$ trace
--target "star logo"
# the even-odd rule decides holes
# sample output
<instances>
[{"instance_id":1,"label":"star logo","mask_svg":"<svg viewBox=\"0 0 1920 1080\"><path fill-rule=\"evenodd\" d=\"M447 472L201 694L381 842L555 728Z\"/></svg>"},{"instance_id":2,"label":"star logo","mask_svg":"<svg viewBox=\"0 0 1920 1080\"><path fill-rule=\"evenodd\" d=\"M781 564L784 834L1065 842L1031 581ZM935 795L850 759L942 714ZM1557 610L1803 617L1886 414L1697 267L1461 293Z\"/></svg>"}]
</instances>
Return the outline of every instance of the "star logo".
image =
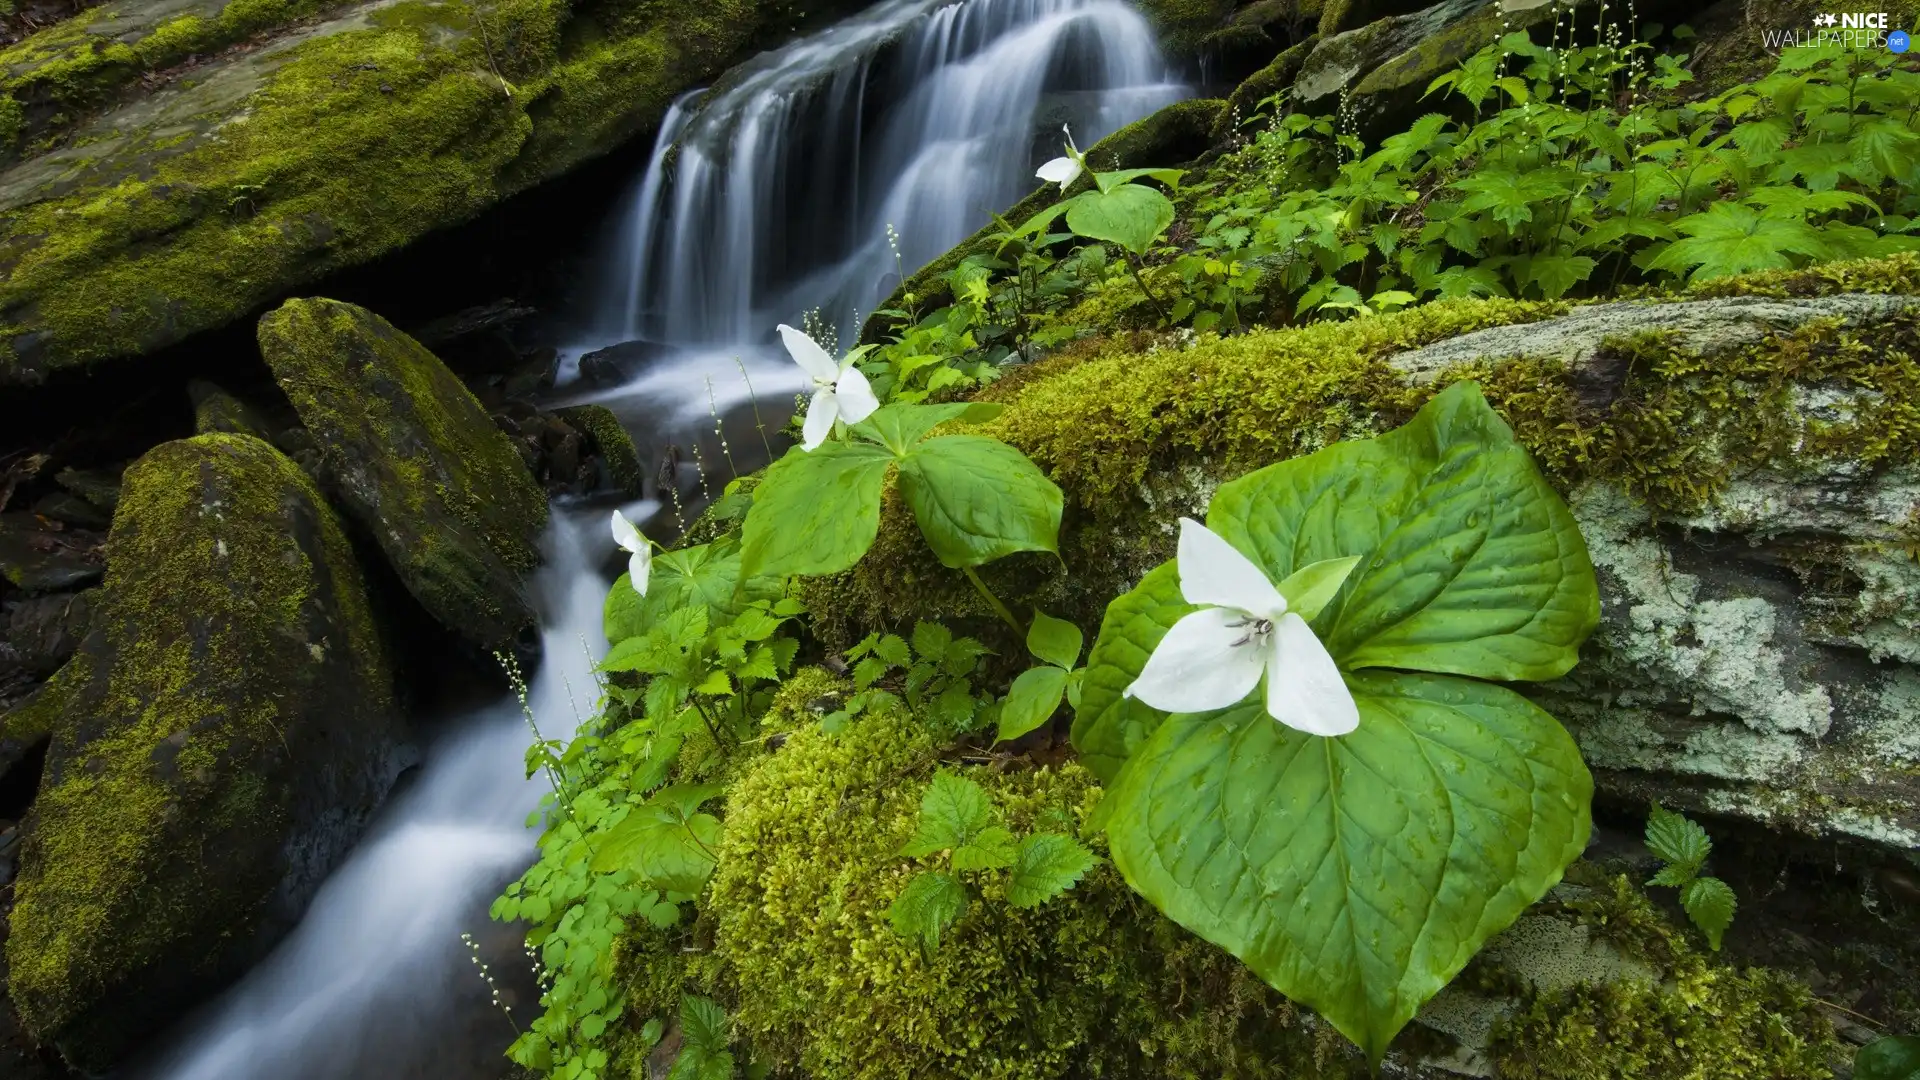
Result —
<instances>
[{"instance_id":1,"label":"star logo","mask_svg":"<svg viewBox=\"0 0 1920 1080\"><path fill-rule=\"evenodd\" d=\"M1838 20L1837 16L1829 13L1816 14L1813 18L1813 24L1816 28L1825 26L1826 27L1836 26Z\"/></svg>"}]
</instances>

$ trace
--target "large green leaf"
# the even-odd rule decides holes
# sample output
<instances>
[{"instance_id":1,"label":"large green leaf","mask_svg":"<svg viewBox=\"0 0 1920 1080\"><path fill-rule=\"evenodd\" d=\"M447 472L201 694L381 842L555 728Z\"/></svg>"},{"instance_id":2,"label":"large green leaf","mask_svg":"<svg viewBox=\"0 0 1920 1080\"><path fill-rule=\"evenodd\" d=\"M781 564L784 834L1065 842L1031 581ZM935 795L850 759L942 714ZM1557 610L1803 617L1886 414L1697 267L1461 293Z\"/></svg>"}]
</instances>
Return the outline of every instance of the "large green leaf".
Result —
<instances>
[{"instance_id":1,"label":"large green leaf","mask_svg":"<svg viewBox=\"0 0 1920 1080\"><path fill-rule=\"evenodd\" d=\"M871 546L877 535L882 492L887 470L895 457L882 447L862 442L828 442L810 452L795 448L768 469L743 526L741 573L779 576L831 574L852 567Z\"/></svg>"},{"instance_id":2,"label":"large green leaf","mask_svg":"<svg viewBox=\"0 0 1920 1080\"><path fill-rule=\"evenodd\" d=\"M1123 694L1145 665L1158 641L1180 617L1196 609L1182 598L1175 564L1171 560L1149 572L1135 588L1109 604L1082 679L1080 699L1071 731L1071 740L1083 763L1104 782L1110 781L1128 757L1162 721L1165 715Z\"/></svg>"},{"instance_id":3,"label":"large green leaf","mask_svg":"<svg viewBox=\"0 0 1920 1080\"><path fill-rule=\"evenodd\" d=\"M1066 691L1068 671L1050 664L1033 667L1015 678L1002 704L995 741L1008 741L1029 733L1047 721L1057 709Z\"/></svg>"},{"instance_id":4,"label":"large green leaf","mask_svg":"<svg viewBox=\"0 0 1920 1080\"><path fill-rule=\"evenodd\" d=\"M1343 443L1259 470L1221 487L1210 505L1207 526L1258 562L1275 582L1316 561L1352 556L1362 558L1337 599L1314 620L1314 627L1342 668L1386 667L1449 673L1499 680L1547 680L1563 675L1577 662L1579 645L1598 623L1598 592L1587 550L1569 511L1473 383L1460 383L1434 398L1409 423L1376 439Z\"/></svg>"},{"instance_id":5,"label":"large green leaf","mask_svg":"<svg viewBox=\"0 0 1920 1080\"><path fill-rule=\"evenodd\" d=\"M781 589L777 578L762 576L749 581L744 592L739 589L741 561L738 542L729 536L710 543L655 554L647 595L643 598L632 590L629 577L623 573L609 592L605 605L605 630L609 641L617 642L645 631L666 613L698 603L705 604L715 624L737 611L739 601L777 597Z\"/></svg>"},{"instance_id":6,"label":"large green leaf","mask_svg":"<svg viewBox=\"0 0 1920 1080\"><path fill-rule=\"evenodd\" d=\"M1158 236L1171 224L1175 214L1171 201L1159 191L1137 184L1125 183L1105 191L1088 191L1070 201L1066 213L1067 225L1078 235L1092 239L1112 242L1137 254L1144 254Z\"/></svg>"},{"instance_id":7,"label":"large green leaf","mask_svg":"<svg viewBox=\"0 0 1920 1080\"><path fill-rule=\"evenodd\" d=\"M717 796L723 789L716 785L678 785L661 790L647 803L633 808L626 817L599 839L590 864L595 871L604 873L630 868L645 885L668 892L698 894L715 867L723 825L713 815L693 812L700 803Z\"/></svg>"},{"instance_id":8,"label":"large green leaf","mask_svg":"<svg viewBox=\"0 0 1920 1080\"><path fill-rule=\"evenodd\" d=\"M950 567L976 567L1017 551L1056 551L1063 502L1061 492L1031 461L1009 444L981 436L948 434L919 443L900 461L899 488L930 547L943 564Z\"/></svg>"},{"instance_id":9,"label":"large green leaf","mask_svg":"<svg viewBox=\"0 0 1920 1080\"><path fill-rule=\"evenodd\" d=\"M1863 1047L1856 1056L1853 1066L1854 1080L1920 1080L1920 1036L1890 1036L1881 1038Z\"/></svg>"},{"instance_id":10,"label":"large green leaf","mask_svg":"<svg viewBox=\"0 0 1920 1080\"><path fill-rule=\"evenodd\" d=\"M1443 676L1366 671L1348 678L1362 717L1355 733L1336 739L1309 736L1272 721L1256 698L1213 714L1172 716L1126 761L1103 807L1113 859L1130 884L1172 919L1231 952L1287 997L1312 1007L1378 1061L1392 1037L1489 939L1547 891L1586 844L1592 781L1571 738L1552 717L1505 687Z\"/></svg>"}]
</instances>

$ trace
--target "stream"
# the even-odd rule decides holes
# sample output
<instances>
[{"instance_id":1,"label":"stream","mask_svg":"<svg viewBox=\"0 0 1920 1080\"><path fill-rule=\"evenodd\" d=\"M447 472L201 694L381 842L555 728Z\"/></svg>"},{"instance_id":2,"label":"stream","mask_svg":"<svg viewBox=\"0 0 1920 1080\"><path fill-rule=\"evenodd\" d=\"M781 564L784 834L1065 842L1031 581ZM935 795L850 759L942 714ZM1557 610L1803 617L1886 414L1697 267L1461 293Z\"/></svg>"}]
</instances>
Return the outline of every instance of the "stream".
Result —
<instances>
[{"instance_id":1,"label":"stream","mask_svg":"<svg viewBox=\"0 0 1920 1080\"><path fill-rule=\"evenodd\" d=\"M594 310L576 314L556 399L609 406L656 461L666 446L706 447L679 467L687 498L698 498L704 484L763 464L772 447L746 432L784 422L804 378L773 341L776 322L799 323L806 311L845 340L907 273L942 253L1034 187L1033 166L1058 153L1060 126L1069 124L1080 147L1189 93L1164 63L1143 17L1117 0L889 0L735 69L714 90L682 96L664 120L649 164L610 224ZM517 928L488 921L487 902L531 861L535 833L526 826L544 782L526 780L522 755L532 736L519 701L510 698L446 722L420 768L316 896L303 921L266 961L122 1074L136 1080L411 1078L454 1080L505 1075L504 1045L539 1009ZM606 503L555 502L542 568L529 583L542 619L543 662L530 679L527 707L547 738L567 737L592 710L603 601L613 566ZM640 359L612 386L573 381L581 355L622 342ZM475 969L462 933L471 933L515 1014L502 1014ZM637 521L662 512L660 500L625 507Z\"/></svg>"}]
</instances>

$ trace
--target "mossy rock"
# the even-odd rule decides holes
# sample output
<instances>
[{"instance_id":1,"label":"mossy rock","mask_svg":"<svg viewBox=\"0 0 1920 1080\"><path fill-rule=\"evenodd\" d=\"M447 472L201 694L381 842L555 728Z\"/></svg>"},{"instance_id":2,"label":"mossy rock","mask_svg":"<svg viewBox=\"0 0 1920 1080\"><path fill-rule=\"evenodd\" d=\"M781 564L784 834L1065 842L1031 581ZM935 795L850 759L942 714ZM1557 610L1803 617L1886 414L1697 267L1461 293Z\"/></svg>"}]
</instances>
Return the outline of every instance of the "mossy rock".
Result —
<instances>
[{"instance_id":1,"label":"mossy rock","mask_svg":"<svg viewBox=\"0 0 1920 1080\"><path fill-rule=\"evenodd\" d=\"M103 1072L140 1040L246 969L292 924L326 873L352 843L395 776L399 733L388 659L342 524L310 481L279 452L251 437L216 434L161 445L130 468L110 539L110 567L87 640L45 693L59 706L40 792L29 814L8 948L12 997L28 1030L85 1072Z\"/></svg>"},{"instance_id":2,"label":"mossy rock","mask_svg":"<svg viewBox=\"0 0 1920 1080\"><path fill-rule=\"evenodd\" d=\"M1031 604L1094 628L1106 604L1173 553L1177 517L1201 514L1217 484L1272 462L1395 428L1446 384L1475 378L1579 518L1601 579L1602 624L1571 677L1530 691L1576 735L1604 796L1642 805L1647 798L1823 838L1846 838L1912 862L1920 843L1920 492L1920 260L1906 256L1706 283L1690 294L1592 306L1493 299L1428 303L1393 315L1177 343L1152 335L1095 339L1011 373L982 394L1008 408L986 431L1019 446L1062 486L1070 507L1060 541L1069 576L1043 560L1006 559L981 573L1016 611ZM854 571L805 585L824 634L944 616L992 638L992 622L965 580L928 556L908 513L888 502L876 546Z\"/></svg>"},{"instance_id":3,"label":"mossy rock","mask_svg":"<svg viewBox=\"0 0 1920 1080\"><path fill-rule=\"evenodd\" d=\"M188 384L188 393L194 407L195 429L196 434L223 433L249 435L272 443L272 426L259 410L212 383L202 380L194 380Z\"/></svg>"},{"instance_id":4,"label":"mossy rock","mask_svg":"<svg viewBox=\"0 0 1920 1080\"><path fill-rule=\"evenodd\" d=\"M677 93L714 77L742 55L839 4L666 0L504 0L477 6L449 0L171 0L165 5L115 0L15 45L13 81L65 87L60 122L0 92L0 128L21 158L0 173L0 385L36 383L56 371L147 352L244 316L322 276L390 253L434 229L464 221L655 126ZM177 15L130 44L100 32L121 10ZM189 66L165 68L193 51L205 58ZM218 50L216 43L242 39L248 47Z\"/></svg>"},{"instance_id":5,"label":"mossy rock","mask_svg":"<svg viewBox=\"0 0 1920 1080\"><path fill-rule=\"evenodd\" d=\"M581 405L556 410L556 415L585 436L605 467L607 482L616 490L632 498L638 498L644 493L645 471L631 437L612 411L601 405Z\"/></svg>"},{"instance_id":6,"label":"mossy rock","mask_svg":"<svg viewBox=\"0 0 1920 1080\"><path fill-rule=\"evenodd\" d=\"M1431 40L1444 36L1450 27L1465 23L1476 25L1491 13L1497 27L1501 0L1442 0L1432 6L1395 12L1381 11L1362 18L1347 15L1351 5L1363 5L1365 0L1333 0L1322 16L1318 42L1302 66L1293 85L1292 103L1311 112L1331 112L1344 90L1357 84L1376 69ZM1494 35L1489 33L1474 49L1492 42Z\"/></svg>"},{"instance_id":7,"label":"mossy rock","mask_svg":"<svg viewBox=\"0 0 1920 1080\"><path fill-rule=\"evenodd\" d=\"M505 649L536 620L522 588L522 577L539 562L538 541L547 517L547 500L513 445L460 380L428 350L378 316L354 305L319 298L291 300L259 321L260 350L306 426L324 450L328 470L349 513L372 535L411 593L434 618L487 650Z\"/></svg>"},{"instance_id":8,"label":"mossy rock","mask_svg":"<svg viewBox=\"0 0 1920 1080\"><path fill-rule=\"evenodd\" d=\"M730 1001L734 1024L760 1053L815 1080L1125 1077L1213 1079L1364 1077L1366 1063L1301 1023L1301 1014L1232 958L1168 922L1126 887L1110 864L1102 864L1061 897L1032 909L1016 909L1005 900L1005 872L977 875L969 908L930 955L893 931L886 910L921 866L896 852L914 833L919 801L938 764L928 727L899 711L865 715L832 736L810 723L792 732L778 751L754 762L729 786L721 857L701 919L712 924L716 989ZM1017 835L1040 829L1076 833L1100 794L1092 775L1072 764L1006 772L967 767ZM802 677L790 682L809 697L819 689Z\"/></svg>"},{"instance_id":9,"label":"mossy rock","mask_svg":"<svg viewBox=\"0 0 1920 1080\"><path fill-rule=\"evenodd\" d=\"M1294 80L1319 39L1313 35L1285 49L1267 65L1244 80L1231 92L1210 136L1214 146L1224 146L1241 133L1241 127L1253 120L1260 103L1269 97L1286 89Z\"/></svg>"}]
</instances>

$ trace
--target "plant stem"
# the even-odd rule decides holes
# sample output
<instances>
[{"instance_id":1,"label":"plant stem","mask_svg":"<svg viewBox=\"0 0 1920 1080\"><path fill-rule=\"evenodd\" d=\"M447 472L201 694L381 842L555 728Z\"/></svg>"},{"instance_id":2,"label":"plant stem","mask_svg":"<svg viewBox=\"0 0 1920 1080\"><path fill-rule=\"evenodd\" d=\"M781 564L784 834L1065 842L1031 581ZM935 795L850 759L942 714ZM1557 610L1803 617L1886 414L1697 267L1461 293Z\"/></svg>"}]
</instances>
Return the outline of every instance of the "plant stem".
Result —
<instances>
[{"instance_id":1,"label":"plant stem","mask_svg":"<svg viewBox=\"0 0 1920 1080\"><path fill-rule=\"evenodd\" d=\"M1132 274L1144 295L1156 312L1157 316L1163 323L1168 321L1166 310L1160 301L1149 289L1139 269L1138 257L1128 251L1126 260Z\"/></svg>"},{"instance_id":2,"label":"plant stem","mask_svg":"<svg viewBox=\"0 0 1920 1080\"><path fill-rule=\"evenodd\" d=\"M972 567L961 567L962 571L975 588L988 603L998 616L1012 628L1017 635L1025 636L1026 630L996 596L988 588Z\"/></svg>"}]
</instances>

